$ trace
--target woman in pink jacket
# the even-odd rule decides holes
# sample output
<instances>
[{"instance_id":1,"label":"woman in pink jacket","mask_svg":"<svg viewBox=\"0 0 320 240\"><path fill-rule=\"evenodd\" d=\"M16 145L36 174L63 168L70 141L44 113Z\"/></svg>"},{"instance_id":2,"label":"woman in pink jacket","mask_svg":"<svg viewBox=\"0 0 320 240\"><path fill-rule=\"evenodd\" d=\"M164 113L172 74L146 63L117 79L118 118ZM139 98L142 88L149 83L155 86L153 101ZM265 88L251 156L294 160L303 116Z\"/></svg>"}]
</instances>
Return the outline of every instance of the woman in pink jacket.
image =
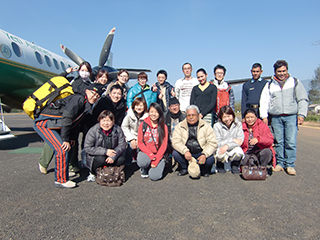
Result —
<instances>
[{"instance_id":1,"label":"woman in pink jacket","mask_svg":"<svg viewBox=\"0 0 320 240\"><path fill-rule=\"evenodd\" d=\"M244 140L241 146L245 155L244 160L243 158L240 165L252 165L250 166L257 165L266 166L272 162L272 165L275 167L276 162L274 150L272 146L274 139L269 128L262 120L257 117L257 112L253 109L247 109L244 114L245 122L243 122Z\"/></svg>"},{"instance_id":2,"label":"woman in pink jacket","mask_svg":"<svg viewBox=\"0 0 320 240\"><path fill-rule=\"evenodd\" d=\"M142 178L149 178L154 181L162 179L163 172L165 167L165 162L164 155L166 151L167 147L168 139L168 132L167 127L164 122L164 115L161 106L157 103L151 103L149 109L149 116L140 124L138 132L138 146L139 150L137 157L137 164L140 168Z\"/></svg>"}]
</instances>

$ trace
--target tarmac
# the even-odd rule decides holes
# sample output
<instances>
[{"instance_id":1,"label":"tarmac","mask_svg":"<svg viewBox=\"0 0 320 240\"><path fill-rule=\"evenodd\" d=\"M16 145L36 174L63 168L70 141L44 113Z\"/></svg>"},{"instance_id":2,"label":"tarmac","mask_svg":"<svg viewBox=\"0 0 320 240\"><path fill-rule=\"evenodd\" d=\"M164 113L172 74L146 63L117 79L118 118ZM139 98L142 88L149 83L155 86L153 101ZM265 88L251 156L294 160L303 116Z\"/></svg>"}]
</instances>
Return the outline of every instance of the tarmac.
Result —
<instances>
[{"instance_id":1,"label":"tarmac","mask_svg":"<svg viewBox=\"0 0 320 240\"><path fill-rule=\"evenodd\" d=\"M32 129L32 120L23 114L5 114L5 121L16 137L0 142L0 239L147 239L267 239L320 239L320 176L318 167L320 151L320 128L299 127L296 167L297 176L290 176L283 172L274 173L265 181L244 181L241 176L229 173L209 175L210 177L193 180L186 176L179 177L176 172L166 174L162 180L154 182L149 179L142 179L136 166L126 170L126 181L123 186L111 188L86 181L87 171L82 169L81 174L71 179L79 185L74 189L54 188L54 163L50 164L47 175L40 174L37 163L44 143Z\"/></svg>"}]
</instances>

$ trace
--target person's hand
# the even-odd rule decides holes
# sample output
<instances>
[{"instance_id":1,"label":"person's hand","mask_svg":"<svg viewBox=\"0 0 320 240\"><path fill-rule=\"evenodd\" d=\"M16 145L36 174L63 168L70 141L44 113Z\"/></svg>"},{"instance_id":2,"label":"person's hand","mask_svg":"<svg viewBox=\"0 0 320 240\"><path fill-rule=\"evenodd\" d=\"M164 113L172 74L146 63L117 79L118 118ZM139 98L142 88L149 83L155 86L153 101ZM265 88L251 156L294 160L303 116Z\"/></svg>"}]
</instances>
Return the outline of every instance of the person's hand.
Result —
<instances>
[{"instance_id":1,"label":"person's hand","mask_svg":"<svg viewBox=\"0 0 320 240\"><path fill-rule=\"evenodd\" d=\"M258 139L257 138L253 138L249 140L249 144L252 145L256 145L258 143Z\"/></svg>"},{"instance_id":2,"label":"person's hand","mask_svg":"<svg viewBox=\"0 0 320 240\"><path fill-rule=\"evenodd\" d=\"M221 155L225 153L228 149L228 145L225 145L221 147L220 148L218 152L219 155Z\"/></svg>"},{"instance_id":3,"label":"person's hand","mask_svg":"<svg viewBox=\"0 0 320 240\"><path fill-rule=\"evenodd\" d=\"M68 74L75 71L78 71L78 67L73 67L75 68L70 67L66 69L66 71Z\"/></svg>"},{"instance_id":4,"label":"person's hand","mask_svg":"<svg viewBox=\"0 0 320 240\"><path fill-rule=\"evenodd\" d=\"M238 139L233 139L233 143L234 142L240 146L241 146L242 142L242 140Z\"/></svg>"},{"instance_id":5,"label":"person's hand","mask_svg":"<svg viewBox=\"0 0 320 240\"><path fill-rule=\"evenodd\" d=\"M163 94L161 92L158 97L160 99L164 98L163 97Z\"/></svg>"},{"instance_id":6,"label":"person's hand","mask_svg":"<svg viewBox=\"0 0 320 240\"><path fill-rule=\"evenodd\" d=\"M175 97L176 95L174 91L174 88L172 88L171 93L172 97Z\"/></svg>"},{"instance_id":7,"label":"person's hand","mask_svg":"<svg viewBox=\"0 0 320 240\"><path fill-rule=\"evenodd\" d=\"M243 124L245 122L245 118L243 118L242 121Z\"/></svg>"},{"instance_id":8,"label":"person's hand","mask_svg":"<svg viewBox=\"0 0 320 240\"><path fill-rule=\"evenodd\" d=\"M263 118L263 122L267 125L268 125L268 118Z\"/></svg>"},{"instance_id":9,"label":"person's hand","mask_svg":"<svg viewBox=\"0 0 320 240\"><path fill-rule=\"evenodd\" d=\"M113 149L108 149L106 155L109 157L114 157L116 155L116 151L112 150Z\"/></svg>"},{"instance_id":10,"label":"person's hand","mask_svg":"<svg viewBox=\"0 0 320 240\"><path fill-rule=\"evenodd\" d=\"M304 121L304 118L300 116L298 116L298 125L302 125Z\"/></svg>"},{"instance_id":11,"label":"person's hand","mask_svg":"<svg viewBox=\"0 0 320 240\"><path fill-rule=\"evenodd\" d=\"M137 149L137 142L134 138L131 142L130 140L130 147L133 149Z\"/></svg>"},{"instance_id":12,"label":"person's hand","mask_svg":"<svg viewBox=\"0 0 320 240\"><path fill-rule=\"evenodd\" d=\"M70 143L72 148L75 144L75 140L71 140Z\"/></svg>"},{"instance_id":13,"label":"person's hand","mask_svg":"<svg viewBox=\"0 0 320 240\"><path fill-rule=\"evenodd\" d=\"M153 92L157 92L158 89L156 85L154 84L156 83L152 84L152 90Z\"/></svg>"},{"instance_id":14,"label":"person's hand","mask_svg":"<svg viewBox=\"0 0 320 240\"><path fill-rule=\"evenodd\" d=\"M109 164L113 164L114 162L115 161L111 158L109 157L104 161Z\"/></svg>"},{"instance_id":15,"label":"person's hand","mask_svg":"<svg viewBox=\"0 0 320 240\"><path fill-rule=\"evenodd\" d=\"M63 145L62 143L61 148L65 151L69 151L71 148L71 146L69 142L63 142Z\"/></svg>"},{"instance_id":16,"label":"person's hand","mask_svg":"<svg viewBox=\"0 0 320 240\"><path fill-rule=\"evenodd\" d=\"M151 163L150 167L151 166L153 168L157 167L156 166L156 165Z\"/></svg>"},{"instance_id":17,"label":"person's hand","mask_svg":"<svg viewBox=\"0 0 320 240\"><path fill-rule=\"evenodd\" d=\"M191 153L189 151L185 153L184 156L187 161L191 161L192 157Z\"/></svg>"},{"instance_id":18,"label":"person's hand","mask_svg":"<svg viewBox=\"0 0 320 240\"><path fill-rule=\"evenodd\" d=\"M198 164L201 165L205 164L206 160L206 158L204 154L203 154L199 156L197 160L198 160Z\"/></svg>"}]
</instances>

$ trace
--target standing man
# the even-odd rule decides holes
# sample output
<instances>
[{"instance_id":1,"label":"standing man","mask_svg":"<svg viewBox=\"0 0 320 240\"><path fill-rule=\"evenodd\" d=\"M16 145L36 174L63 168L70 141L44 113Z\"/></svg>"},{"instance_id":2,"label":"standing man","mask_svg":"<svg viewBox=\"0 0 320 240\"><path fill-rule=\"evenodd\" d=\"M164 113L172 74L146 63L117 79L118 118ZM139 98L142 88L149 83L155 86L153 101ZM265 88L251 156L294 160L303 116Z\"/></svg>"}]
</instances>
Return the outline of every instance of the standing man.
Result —
<instances>
[{"instance_id":1,"label":"standing man","mask_svg":"<svg viewBox=\"0 0 320 240\"><path fill-rule=\"evenodd\" d=\"M301 82L288 74L288 63L283 60L279 60L273 65L275 74L270 83L267 83L263 89L260 100L260 116L263 120L264 123L268 124L268 114L271 118L271 123L274 133L277 164L273 171L277 172L285 170L290 175L296 175L295 167L298 125L302 124L307 114L308 100L307 92Z\"/></svg>"},{"instance_id":2,"label":"standing man","mask_svg":"<svg viewBox=\"0 0 320 240\"><path fill-rule=\"evenodd\" d=\"M254 63L252 66L251 72L252 76L252 79L243 84L242 89L241 108L242 118L244 123L244 112L249 108L251 108L255 110L259 117L259 105L261 93L264 87L267 82L265 79L261 78L261 75L263 71L260 63Z\"/></svg>"},{"instance_id":3,"label":"standing man","mask_svg":"<svg viewBox=\"0 0 320 240\"><path fill-rule=\"evenodd\" d=\"M180 110L184 113L186 112L186 108L188 107L190 102L191 92L194 86L198 85L198 81L195 77L194 79L191 75L192 73L192 66L190 63L186 62L187 63L184 63L182 67L182 71L184 75L184 78L177 80L176 84L175 85L175 90L176 96L180 103Z\"/></svg>"},{"instance_id":4,"label":"standing man","mask_svg":"<svg viewBox=\"0 0 320 240\"><path fill-rule=\"evenodd\" d=\"M230 87L228 83L224 81L224 79L226 72L226 68L219 64L214 67L213 71L215 78L211 83L215 85L217 88L217 95L216 110L216 114L218 115L220 108L224 106L230 106L235 112L235 107L234 102L235 104L235 99L233 89Z\"/></svg>"}]
</instances>

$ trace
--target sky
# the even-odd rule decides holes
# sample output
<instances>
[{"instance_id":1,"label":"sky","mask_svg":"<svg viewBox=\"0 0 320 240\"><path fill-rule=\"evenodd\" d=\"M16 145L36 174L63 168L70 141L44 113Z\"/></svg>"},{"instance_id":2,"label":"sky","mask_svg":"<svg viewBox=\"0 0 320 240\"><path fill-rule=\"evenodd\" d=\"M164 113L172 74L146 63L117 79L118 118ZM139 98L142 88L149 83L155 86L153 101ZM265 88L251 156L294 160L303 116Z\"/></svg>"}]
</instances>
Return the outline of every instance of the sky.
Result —
<instances>
[{"instance_id":1,"label":"sky","mask_svg":"<svg viewBox=\"0 0 320 240\"><path fill-rule=\"evenodd\" d=\"M266 1L228 0L223 1L209 0L186 1L148 0L118 0L111 1L107 0L77 1L48 0L36 1L1 0L0 28L21 38L36 44L59 55L64 56L58 44L65 45L94 66L98 64L100 51L107 35L112 28L116 27L112 48L113 56L113 67L118 68L145 68L153 71L148 74L150 83L155 83L157 70L164 69L168 72L168 81L174 85L176 80L183 77L182 64L186 62L192 63L194 78L197 69L202 68L207 70L209 79L213 78L212 68L217 64L222 64L227 68L225 80L239 79L251 77L250 70L253 63L258 62L262 64L265 76L273 75L273 64L280 59L286 60L289 65L289 73L303 81L314 78L314 70L320 65L320 45L310 45L320 40L320 13L320 0L270 0Z\"/></svg>"}]
</instances>

